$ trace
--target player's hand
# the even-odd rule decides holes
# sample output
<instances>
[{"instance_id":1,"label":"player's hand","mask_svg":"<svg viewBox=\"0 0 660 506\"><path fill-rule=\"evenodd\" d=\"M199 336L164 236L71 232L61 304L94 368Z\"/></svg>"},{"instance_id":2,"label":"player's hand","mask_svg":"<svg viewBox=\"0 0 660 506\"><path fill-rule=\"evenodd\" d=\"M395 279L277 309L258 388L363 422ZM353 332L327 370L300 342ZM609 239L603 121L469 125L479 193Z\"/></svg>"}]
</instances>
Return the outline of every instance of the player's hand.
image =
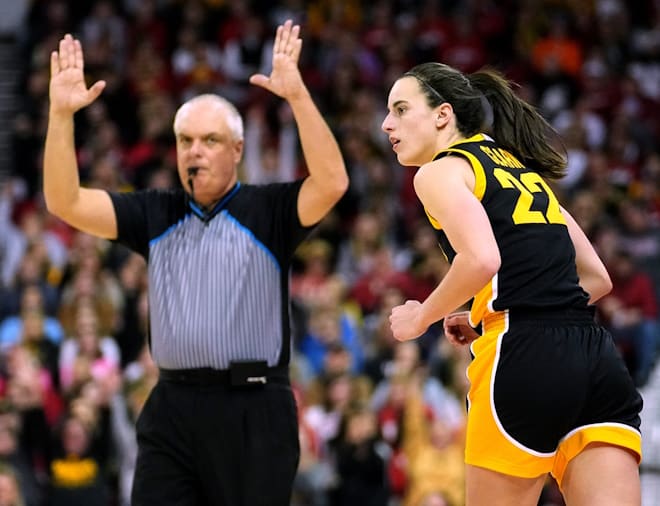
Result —
<instances>
[{"instance_id":1,"label":"player's hand","mask_svg":"<svg viewBox=\"0 0 660 506\"><path fill-rule=\"evenodd\" d=\"M449 342L456 346L461 346L469 344L479 337L479 335L473 327L469 324L469 311L461 311L449 315L444 319L443 326L444 332Z\"/></svg>"},{"instance_id":2,"label":"player's hand","mask_svg":"<svg viewBox=\"0 0 660 506\"><path fill-rule=\"evenodd\" d=\"M73 38L70 34L66 34L60 41L58 50L51 53L51 75L49 92L51 112L67 114L72 114L94 101L100 94L105 86L105 81L98 81L87 89L84 76L84 64L82 47L79 40Z\"/></svg>"},{"instance_id":3,"label":"player's hand","mask_svg":"<svg viewBox=\"0 0 660 506\"><path fill-rule=\"evenodd\" d=\"M414 300L407 300L404 305L395 306L392 310L389 319L393 337L399 341L407 341L418 337L426 331L427 327L423 326L419 321L421 306L421 302Z\"/></svg>"},{"instance_id":4,"label":"player's hand","mask_svg":"<svg viewBox=\"0 0 660 506\"><path fill-rule=\"evenodd\" d=\"M287 20L283 25L278 26L273 47L272 70L270 76L259 74L252 75L249 80L252 84L260 86L288 101L294 100L305 93L305 87L298 66L298 62L303 42L299 36L301 26L293 24L291 20Z\"/></svg>"}]
</instances>

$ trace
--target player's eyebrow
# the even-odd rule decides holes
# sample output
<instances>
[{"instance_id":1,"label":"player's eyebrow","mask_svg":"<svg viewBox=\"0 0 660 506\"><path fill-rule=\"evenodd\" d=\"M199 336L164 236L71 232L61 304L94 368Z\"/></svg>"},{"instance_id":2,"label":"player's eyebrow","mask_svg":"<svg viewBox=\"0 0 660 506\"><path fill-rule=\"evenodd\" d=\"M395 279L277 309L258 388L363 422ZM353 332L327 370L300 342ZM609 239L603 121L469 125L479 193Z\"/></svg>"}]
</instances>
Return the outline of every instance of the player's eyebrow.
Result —
<instances>
[{"instance_id":1,"label":"player's eyebrow","mask_svg":"<svg viewBox=\"0 0 660 506\"><path fill-rule=\"evenodd\" d=\"M407 101L402 99L394 102L391 106L392 109L396 108L399 105L407 103Z\"/></svg>"}]
</instances>

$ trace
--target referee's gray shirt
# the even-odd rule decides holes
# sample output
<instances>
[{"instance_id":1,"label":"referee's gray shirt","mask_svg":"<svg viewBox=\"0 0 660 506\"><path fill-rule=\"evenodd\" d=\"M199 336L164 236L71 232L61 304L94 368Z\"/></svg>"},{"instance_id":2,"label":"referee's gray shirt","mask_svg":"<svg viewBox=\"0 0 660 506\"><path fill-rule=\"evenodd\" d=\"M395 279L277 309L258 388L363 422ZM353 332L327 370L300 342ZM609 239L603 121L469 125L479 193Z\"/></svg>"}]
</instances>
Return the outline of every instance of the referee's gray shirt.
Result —
<instances>
[{"instance_id":1,"label":"referee's gray shirt","mask_svg":"<svg viewBox=\"0 0 660 506\"><path fill-rule=\"evenodd\" d=\"M311 229L301 225L297 214L297 197L302 181L258 186L237 184L210 212L204 213L191 201L183 190L148 190L129 193L110 193L118 223L118 242L143 255L148 263L150 326L150 345L153 358L158 367L169 369L190 369L206 367L227 369L231 360L266 360L270 366L285 365L289 359L290 331L288 295L290 261L294 251Z\"/></svg>"}]
</instances>

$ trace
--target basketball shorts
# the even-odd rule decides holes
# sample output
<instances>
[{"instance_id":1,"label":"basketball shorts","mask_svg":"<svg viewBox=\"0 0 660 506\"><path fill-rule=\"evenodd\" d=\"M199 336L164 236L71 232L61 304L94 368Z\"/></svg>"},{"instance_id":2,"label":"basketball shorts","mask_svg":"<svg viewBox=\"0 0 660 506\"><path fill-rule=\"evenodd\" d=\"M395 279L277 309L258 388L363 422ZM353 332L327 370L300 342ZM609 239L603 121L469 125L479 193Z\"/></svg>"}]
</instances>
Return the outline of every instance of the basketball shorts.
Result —
<instances>
[{"instance_id":1,"label":"basketball shorts","mask_svg":"<svg viewBox=\"0 0 660 506\"><path fill-rule=\"evenodd\" d=\"M483 321L483 335L473 343L471 348L474 359L466 371L471 384L468 396L468 421L466 445L466 463L519 477L536 477L550 471L560 485L568 462L589 444L596 442L614 445L630 450L641 461L640 415L642 400L609 333L594 323L592 312L586 309L555 312L504 311L488 315Z\"/></svg>"}]
</instances>

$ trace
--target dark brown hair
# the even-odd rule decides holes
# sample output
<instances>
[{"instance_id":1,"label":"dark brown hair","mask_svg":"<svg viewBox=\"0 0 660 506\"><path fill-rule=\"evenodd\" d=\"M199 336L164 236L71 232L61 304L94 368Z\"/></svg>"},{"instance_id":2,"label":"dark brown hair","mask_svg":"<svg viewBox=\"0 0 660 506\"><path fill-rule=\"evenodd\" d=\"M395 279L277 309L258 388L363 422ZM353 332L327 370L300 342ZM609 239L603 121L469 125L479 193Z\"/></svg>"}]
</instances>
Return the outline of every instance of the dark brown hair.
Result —
<instances>
[{"instance_id":1,"label":"dark brown hair","mask_svg":"<svg viewBox=\"0 0 660 506\"><path fill-rule=\"evenodd\" d=\"M537 112L535 108L515 94L509 81L498 71L491 69L483 69L472 74L466 75L454 68L444 64L432 62L417 65L403 75L417 79L429 105L435 107L445 102L451 104L455 114L458 130L468 138L482 131L489 132L499 145L518 157L526 165L549 179L558 179L564 176L566 168L565 150L558 134L544 118ZM490 128L486 125L488 119L492 120Z\"/></svg>"}]
</instances>

